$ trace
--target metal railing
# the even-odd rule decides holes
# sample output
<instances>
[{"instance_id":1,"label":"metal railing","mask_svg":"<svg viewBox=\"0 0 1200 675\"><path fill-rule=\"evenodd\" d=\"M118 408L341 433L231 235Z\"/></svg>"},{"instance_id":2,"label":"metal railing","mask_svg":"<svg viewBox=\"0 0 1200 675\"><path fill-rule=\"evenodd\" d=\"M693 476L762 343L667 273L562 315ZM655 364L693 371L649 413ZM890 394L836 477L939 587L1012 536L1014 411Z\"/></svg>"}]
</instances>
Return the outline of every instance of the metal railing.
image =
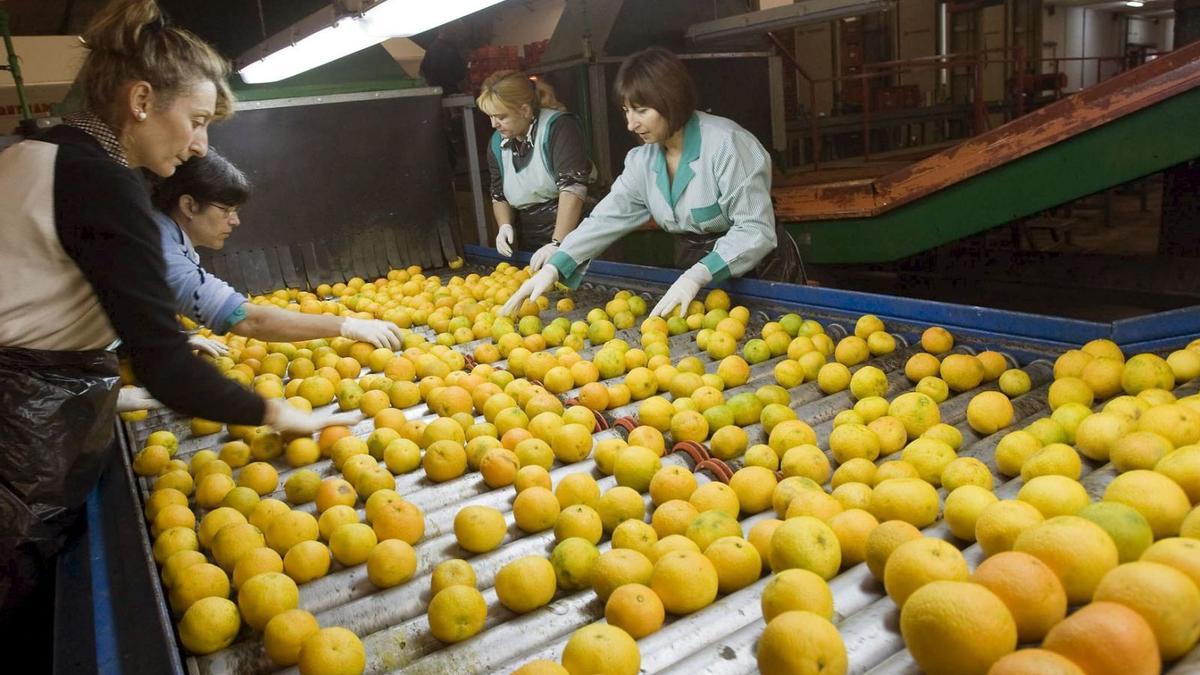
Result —
<instances>
[{"instance_id":1,"label":"metal railing","mask_svg":"<svg viewBox=\"0 0 1200 675\"><path fill-rule=\"evenodd\" d=\"M821 169L823 139L822 116L817 109L817 86L826 84L835 89L848 83L860 83L862 91L861 113L862 157L864 163L871 161L872 114L880 112L875 109L873 82L880 80L888 81L900 75L931 70L953 73L956 69L964 69L969 73L970 88L967 94L972 113L971 135L979 135L990 128L989 111L998 105L1006 112L1006 122L1032 110L1029 99L1037 97L1042 91L1053 89L1053 100L1063 98L1065 86L1063 65L1076 62L1097 64L1095 85L1136 65L1130 55L1114 56L1050 57L1029 58L1022 46L991 48L968 53L930 56L865 64L862 72L814 79L775 35L768 33L768 37L802 80L808 91L809 111L808 137L811 171ZM984 94L984 73L987 68L1012 63L1012 74L1005 78L1004 98L998 101L987 101ZM1105 63L1116 64L1116 69L1104 70ZM1041 72L1046 63L1053 67L1049 72ZM1141 55L1156 57L1162 53L1154 52ZM1052 83L1052 87L1039 86L1047 82Z\"/></svg>"}]
</instances>

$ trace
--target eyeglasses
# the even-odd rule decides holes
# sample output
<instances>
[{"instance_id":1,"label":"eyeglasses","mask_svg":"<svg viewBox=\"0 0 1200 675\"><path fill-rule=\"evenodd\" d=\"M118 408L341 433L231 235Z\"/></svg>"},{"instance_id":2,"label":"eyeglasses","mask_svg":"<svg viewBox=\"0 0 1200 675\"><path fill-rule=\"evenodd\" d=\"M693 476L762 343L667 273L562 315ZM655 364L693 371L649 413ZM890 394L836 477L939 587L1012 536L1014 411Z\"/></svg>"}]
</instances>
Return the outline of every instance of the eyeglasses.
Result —
<instances>
[{"instance_id":1,"label":"eyeglasses","mask_svg":"<svg viewBox=\"0 0 1200 675\"><path fill-rule=\"evenodd\" d=\"M227 206L214 202L210 202L209 205L223 212L226 218L229 219L237 215L239 211L239 207L235 206Z\"/></svg>"}]
</instances>

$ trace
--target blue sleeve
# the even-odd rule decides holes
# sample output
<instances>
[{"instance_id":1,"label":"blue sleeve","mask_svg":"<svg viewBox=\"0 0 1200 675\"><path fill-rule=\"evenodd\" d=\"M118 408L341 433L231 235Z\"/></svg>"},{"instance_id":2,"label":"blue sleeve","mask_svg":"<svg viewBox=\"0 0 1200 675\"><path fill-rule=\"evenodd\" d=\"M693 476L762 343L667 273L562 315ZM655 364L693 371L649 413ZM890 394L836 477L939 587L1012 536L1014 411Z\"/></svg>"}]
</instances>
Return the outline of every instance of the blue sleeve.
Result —
<instances>
[{"instance_id":1,"label":"blue sleeve","mask_svg":"<svg viewBox=\"0 0 1200 675\"><path fill-rule=\"evenodd\" d=\"M221 334L226 333L236 321L230 321L234 312L247 300L227 283L211 274L189 257L185 245L173 237L170 231L160 222L162 233L163 255L166 266L166 277L178 313L183 314Z\"/></svg>"},{"instance_id":2,"label":"blue sleeve","mask_svg":"<svg viewBox=\"0 0 1200 675\"><path fill-rule=\"evenodd\" d=\"M214 333L221 334L230 332L234 326L247 318L246 301L240 296L230 296L217 314L218 318L214 323L209 324Z\"/></svg>"}]
</instances>

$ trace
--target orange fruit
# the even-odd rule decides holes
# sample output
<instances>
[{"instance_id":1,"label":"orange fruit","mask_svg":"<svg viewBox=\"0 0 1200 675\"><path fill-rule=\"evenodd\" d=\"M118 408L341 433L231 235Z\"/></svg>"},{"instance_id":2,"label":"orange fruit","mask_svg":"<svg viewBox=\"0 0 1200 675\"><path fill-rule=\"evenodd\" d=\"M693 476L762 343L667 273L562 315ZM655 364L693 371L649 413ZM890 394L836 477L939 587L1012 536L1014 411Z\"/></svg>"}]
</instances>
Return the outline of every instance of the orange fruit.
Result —
<instances>
[{"instance_id":1,"label":"orange fruit","mask_svg":"<svg viewBox=\"0 0 1200 675\"><path fill-rule=\"evenodd\" d=\"M1017 651L1009 654L993 664L987 675L1088 675L1078 665L1060 654L1042 649L1031 648Z\"/></svg>"},{"instance_id":2,"label":"orange fruit","mask_svg":"<svg viewBox=\"0 0 1200 675\"><path fill-rule=\"evenodd\" d=\"M1156 539L1177 536L1183 521L1191 508L1187 495L1179 485L1161 473L1145 470L1135 470L1116 476L1104 492L1104 501L1113 501L1126 504L1141 513L1150 524Z\"/></svg>"},{"instance_id":3,"label":"orange fruit","mask_svg":"<svg viewBox=\"0 0 1200 675\"><path fill-rule=\"evenodd\" d=\"M725 536L714 541L704 549L703 553L713 564L717 571L720 592L727 594L748 586L758 580L762 573L762 559L756 548L749 542L740 536Z\"/></svg>"},{"instance_id":4,"label":"orange fruit","mask_svg":"<svg viewBox=\"0 0 1200 675\"><path fill-rule=\"evenodd\" d=\"M563 648L562 663L570 675L585 675L595 673L604 673L608 675L637 675L640 669L641 659L637 644L628 633L618 627L602 623L593 623L574 632Z\"/></svg>"},{"instance_id":5,"label":"orange fruit","mask_svg":"<svg viewBox=\"0 0 1200 675\"><path fill-rule=\"evenodd\" d=\"M665 618L665 610L659 597L647 586L637 583L627 583L615 589L608 598L605 607L605 618L608 623L624 630L635 639L640 639L658 630L662 625Z\"/></svg>"},{"instance_id":6,"label":"orange fruit","mask_svg":"<svg viewBox=\"0 0 1200 675\"><path fill-rule=\"evenodd\" d=\"M846 673L848 668L846 648L837 628L827 619L808 611L789 611L779 615L769 621L759 640L756 652L758 669L764 675L791 675L797 673Z\"/></svg>"},{"instance_id":7,"label":"orange fruit","mask_svg":"<svg viewBox=\"0 0 1200 675\"><path fill-rule=\"evenodd\" d=\"M352 485L347 481L339 477L331 477L323 480L317 491L315 501L318 513L322 513L329 508L335 505L341 504L353 507L357 499L357 493Z\"/></svg>"},{"instance_id":8,"label":"orange fruit","mask_svg":"<svg viewBox=\"0 0 1200 675\"><path fill-rule=\"evenodd\" d=\"M296 664L299 658L300 649L305 639L317 633L320 629L319 623L311 613L300 609L290 609L274 616L266 625L263 636L264 651L273 662L280 666L287 666Z\"/></svg>"},{"instance_id":9,"label":"orange fruit","mask_svg":"<svg viewBox=\"0 0 1200 675\"><path fill-rule=\"evenodd\" d=\"M616 589L626 584L648 584L653 572L653 563L642 553L629 549L617 549L609 550L600 555L592 570L591 584L597 595L603 601L607 601Z\"/></svg>"},{"instance_id":10,"label":"orange fruit","mask_svg":"<svg viewBox=\"0 0 1200 675\"><path fill-rule=\"evenodd\" d=\"M1072 606L1089 601L1101 579L1118 564L1119 554L1115 543L1105 530L1091 521L1075 516L1056 516L1023 532L1016 538L1013 550L1030 554L1036 557L1053 570L1063 584L1068 601Z\"/></svg>"},{"instance_id":11,"label":"orange fruit","mask_svg":"<svg viewBox=\"0 0 1200 675\"><path fill-rule=\"evenodd\" d=\"M658 595L667 611L679 615L688 614L708 606L716 597L718 589L718 575L713 563L700 553L689 551L675 551L662 555L654 565L649 587Z\"/></svg>"},{"instance_id":12,"label":"orange fruit","mask_svg":"<svg viewBox=\"0 0 1200 675\"><path fill-rule=\"evenodd\" d=\"M796 568L783 571L772 576L763 589L760 604L764 620L769 621L786 611L806 611L814 613L829 620L833 620L834 600L832 593L824 579L810 571Z\"/></svg>"},{"instance_id":13,"label":"orange fruit","mask_svg":"<svg viewBox=\"0 0 1200 675\"><path fill-rule=\"evenodd\" d=\"M1153 630L1141 615L1124 605L1112 602L1096 601L1085 606L1052 628L1043 641L1042 648L1065 656L1090 675L1156 675L1162 671L1162 661Z\"/></svg>"},{"instance_id":14,"label":"orange fruit","mask_svg":"<svg viewBox=\"0 0 1200 675\"><path fill-rule=\"evenodd\" d=\"M1131 608L1142 616L1154 631L1163 660L1172 661L1187 653L1200 640L1200 591L1187 575L1172 567L1158 563L1138 561L1119 566L1106 574L1095 590L1094 600L1117 602Z\"/></svg>"},{"instance_id":15,"label":"orange fruit","mask_svg":"<svg viewBox=\"0 0 1200 675\"><path fill-rule=\"evenodd\" d=\"M924 537L904 543L896 548L888 559L884 572L884 587L897 606L902 607L913 593L926 584L939 580L966 581L970 573L967 564L960 551L951 544L941 539Z\"/></svg>"},{"instance_id":16,"label":"orange fruit","mask_svg":"<svg viewBox=\"0 0 1200 675\"><path fill-rule=\"evenodd\" d=\"M1187 575L1200 587L1200 541L1189 538L1178 537L1163 539L1149 546L1141 555L1140 560L1160 563L1173 567Z\"/></svg>"},{"instance_id":17,"label":"orange fruit","mask_svg":"<svg viewBox=\"0 0 1200 675\"><path fill-rule=\"evenodd\" d=\"M1050 629L1065 617L1067 608L1066 594L1059 579L1049 567L1032 555L1013 551L1000 553L987 559L976 568L970 580L988 588L1007 605L1016 623L1020 643L1039 642Z\"/></svg>"},{"instance_id":18,"label":"orange fruit","mask_svg":"<svg viewBox=\"0 0 1200 675\"><path fill-rule=\"evenodd\" d=\"M399 539L415 546L424 534L425 528L424 515L420 508L410 502L402 501L389 504L379 510L371 524L379 541L390 539Z\"/></svg>"},{"instance_id":19,"label":"orange fruit","mask_svg":"<svg viewBox=\"0 0 1200 675\"><path fill-rule=\"evenodd\" d=\"M864 556L869 570L878 581L883 582L886 563L890 556L898 547L906 542L922 538L921 531L909 523L901 520L888 520L877 526L868 534L864 547Z\"/></svg>"},{"instance_id":20,"label":"orange fruit","mask_svg":"<svg viewBox=\"0 0 1200 675\"><path fill-rule=\"evenodd\" d=\"M199 600L192 604L182 618L178 626L181 644L192 654L209 654L225 648L235 639L240 627L240 621L236 605L226 598L210 596Z\"/></svg>"},{"instance_id":21,"label":"orange fruit","mask_svg":"<svg viewBox=\"0 0 1200 675\"><path fill-rule=\"evenodd\" d=\"M545 659L538 659L526 663L514 671L512 675L569 675L569 671L557 662Z\"/></svg>"},{"instance_id":22,"label":"orange fruit","mask_svg":"<svg viewBox=\"0 0 1200 675\"><path fill-rule=\"evenodd\" d=\"M341 627L322 628L302 642L298 656L299 669L301 673L353 673L362 672L366 663L365 650L360 640L353 632Z\"/></svg>"},{"instance_id":23,"label":"orange fruit","mask_svg":"<svg viewBox=\"0 0 1200 675\"><path fill-rule=\"evenodd\" d=\"M942 580L927 584L913 592L900 611L900 627L904 641L915 661L929 675L985 675L993 663L1014 650L1017 644L1016 625L1007 607L996 595L983 586L967 582Z\"/></svg>"},{"instance_id":24,"label":"orange fruit","mask_svg":"<svg viewBox=\"0 0 1200 675\"><path fill-rule=\"evenodd\" d=\"M282 574L269 572L257 575L246 581L239 590L237 602L245 623L255 630L263 630L269 620L278 614L298 606L299 592L294 580Z\"/></svg>"}]
</instances>

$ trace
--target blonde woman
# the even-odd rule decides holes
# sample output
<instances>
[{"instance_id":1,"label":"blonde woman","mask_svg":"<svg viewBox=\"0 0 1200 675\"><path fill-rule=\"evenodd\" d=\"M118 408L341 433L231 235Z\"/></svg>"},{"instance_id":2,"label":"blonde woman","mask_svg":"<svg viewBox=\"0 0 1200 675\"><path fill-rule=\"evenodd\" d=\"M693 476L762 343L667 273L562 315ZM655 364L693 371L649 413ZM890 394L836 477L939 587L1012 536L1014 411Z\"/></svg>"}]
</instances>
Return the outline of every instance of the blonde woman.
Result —
<instances>
[{"instance_id":1,"label":"blonde woman","mask_svg":"<svg viewBox=\"0 0 1200 675\"><path fill-rule=\"evenodd\" d=\"M583 213L591 167L585 139L576 117L564 111L547 85L518 71L507 70L494 73L484 81L477 102L481 111L488 115L495 132L489 145L488 159L494 214L499 227L495 245L502 255L511 256L515 248L535 252L531 263L536 270L552 256L562 239L578 225Z\"/></svg>"}]
</instances>

